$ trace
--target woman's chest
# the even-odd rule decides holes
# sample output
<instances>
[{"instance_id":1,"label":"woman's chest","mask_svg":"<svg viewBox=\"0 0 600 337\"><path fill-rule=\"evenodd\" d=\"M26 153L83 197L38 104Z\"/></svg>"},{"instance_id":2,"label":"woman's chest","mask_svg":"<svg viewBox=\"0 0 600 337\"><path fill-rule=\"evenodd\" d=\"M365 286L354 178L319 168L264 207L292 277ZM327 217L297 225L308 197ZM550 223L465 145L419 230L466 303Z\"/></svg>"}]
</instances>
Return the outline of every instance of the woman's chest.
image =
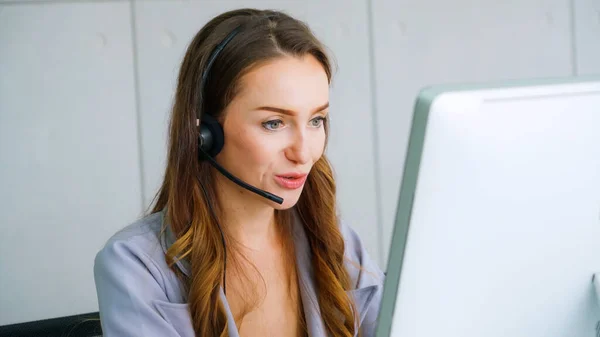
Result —
<instances>
[{"instance_id":1,"label":"woman's chest","mask_svg":"<svg viewBox=\"0 0 600 337\"><path fill-rule=\"evenodd\" d=\"M296 274L290 265L286 265L285 260L276 256L269 260L262 260L254 265L256 269L245 277L237 276L231 287L228 286L227 299L234 317L238 324L240 336L284 336L297 337L301 328L302 308Z\"/></svg>"}]
</instances>

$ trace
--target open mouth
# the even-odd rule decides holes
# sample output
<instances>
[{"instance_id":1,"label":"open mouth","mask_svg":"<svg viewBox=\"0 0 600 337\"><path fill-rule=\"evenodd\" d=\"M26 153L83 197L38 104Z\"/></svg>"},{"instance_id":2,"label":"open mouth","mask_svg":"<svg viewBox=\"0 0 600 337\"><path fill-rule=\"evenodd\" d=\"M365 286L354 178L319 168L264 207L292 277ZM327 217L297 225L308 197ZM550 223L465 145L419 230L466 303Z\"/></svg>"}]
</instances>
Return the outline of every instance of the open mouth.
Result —
<instances>
[{"instance_id":1,"label":"open mouth","mask_svg":"<svg viewBox=\"0 0 600 337\"><path fill-rule=\"evenodd\" d=\"M296 189L301 187L304 183L306 179L307 175L300 174L294 175L282 175L276 176L276 182L282 187L288 189Z\"/></svg>"}]
</instances>

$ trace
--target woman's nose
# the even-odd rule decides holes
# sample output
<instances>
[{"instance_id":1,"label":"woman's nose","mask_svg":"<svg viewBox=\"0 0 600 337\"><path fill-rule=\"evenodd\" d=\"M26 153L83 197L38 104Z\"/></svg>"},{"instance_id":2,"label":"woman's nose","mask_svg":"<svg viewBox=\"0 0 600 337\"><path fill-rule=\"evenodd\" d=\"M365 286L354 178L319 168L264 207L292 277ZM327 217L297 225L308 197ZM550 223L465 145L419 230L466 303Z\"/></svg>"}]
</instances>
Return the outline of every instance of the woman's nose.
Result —
<instances>
[{"instance_id":1,"label":"woman's nose","mask_svg":"<svg viewBox=\"0 0 600 337\"><path fill-rule=\"evenodd\" d=\"M308 140L304 131L298 131L295 135L287 149L286 155L289 160L299 164L306 164L310 159L310 149Z\"/></svg>"}]
</instances>

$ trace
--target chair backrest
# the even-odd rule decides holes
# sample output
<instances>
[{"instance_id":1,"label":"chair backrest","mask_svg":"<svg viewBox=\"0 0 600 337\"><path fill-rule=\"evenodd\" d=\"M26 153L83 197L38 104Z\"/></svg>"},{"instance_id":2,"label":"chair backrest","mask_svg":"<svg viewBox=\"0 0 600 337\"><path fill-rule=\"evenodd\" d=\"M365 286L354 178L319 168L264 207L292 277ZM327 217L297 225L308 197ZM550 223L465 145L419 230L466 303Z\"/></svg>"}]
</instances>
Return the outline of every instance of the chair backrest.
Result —
<instances>
[{"instance_id":1,"label":"chair backrest","mask_svg":"<svg viewBox=\"0 0 600 337\"><path fill-rule=\"evenodd\" d=\"M98 337L102 336L99 314L98 312L49 319L22 323L9 325L0 326L0 337L37 337L41 336L48 337Z\"/></svg>"}]
</instances>

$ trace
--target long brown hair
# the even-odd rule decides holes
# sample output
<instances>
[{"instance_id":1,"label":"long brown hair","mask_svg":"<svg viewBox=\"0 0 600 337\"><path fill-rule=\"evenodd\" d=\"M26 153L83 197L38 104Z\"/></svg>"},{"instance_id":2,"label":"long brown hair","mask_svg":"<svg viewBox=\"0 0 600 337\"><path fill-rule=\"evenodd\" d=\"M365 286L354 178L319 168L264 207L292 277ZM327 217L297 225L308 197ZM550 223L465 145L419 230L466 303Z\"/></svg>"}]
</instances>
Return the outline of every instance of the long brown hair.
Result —
<instances>
[{"instance_id":1,"label":"long brown hair","mask_svg":"<svg viewBox=\"0 0 600 337\"><path fill-rule=\"evenodd\" d=\"M167 251L166 261L185 283L194 331L199 336L226 336L228 327L224 308L219 298L223 278L225 250L218 224L210 212L209 202L215 199L213 172L207 163L198 160L198 130L196 122L198 108L218 119L238 90L240 78L254 67L279 57L312 55L321 63L331 84L332 66L324 48L306 24L284 13L271 10L239 9L224 13L210 20L195 36L189 45L181 64L170 122L168 157L164 181L156 196L152 213L166 210L165 219L178 240ZM350 280L344 265L344 241L337 222L336 207L336 186L330 164L324 154L315 164L309 174L302 194L295 208L303 224L310 246L321 315L328 333L333 336L354 336L357 317L353 302L346 292L350 287ZM210 72L219 76L210 76L204 88L199 88L200 79L212 50L234 29L240 25L244 28L225 47L215 61ZM176 268L175 261L183 258L190 262L190 276L186 277ZM279 211L279 219L285 219L291 210ZM200 183L207 188L208 199L203 193ZM227 246L227 266L231 258Z\"/></svg>"}]
</instances>

